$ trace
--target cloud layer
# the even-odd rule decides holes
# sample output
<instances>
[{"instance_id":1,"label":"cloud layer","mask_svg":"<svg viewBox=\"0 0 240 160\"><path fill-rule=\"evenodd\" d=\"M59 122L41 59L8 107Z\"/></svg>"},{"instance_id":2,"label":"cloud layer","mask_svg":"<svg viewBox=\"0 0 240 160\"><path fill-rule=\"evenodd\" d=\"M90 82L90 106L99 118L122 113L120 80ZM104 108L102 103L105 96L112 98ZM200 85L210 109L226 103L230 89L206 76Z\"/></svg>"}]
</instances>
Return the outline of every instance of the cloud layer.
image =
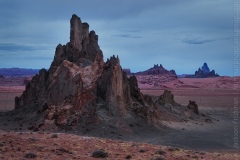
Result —
<instances>
[{"instance_id":1,"label":"cloud layer","mask_svg":"<svg viewBox=\"0 0 240 160\"><path fill-rule=\"evenodd\" d=\"M95 30L99 37L99 44L104 54L105 59L114 54L120 57L123 68L129 68L135 72L147 69L155 64L161 64L168 69L175 69L177 74L188 73L192 73L206 61L211 69L215 69L220 75L232 75L233 69L232 65L233 13L233 2L224 0L214 1L216 0L203 1L153 0L149 1L129 0L83 0L79 1L71 0L67 1L59 0L43 0L39 1L23 0L14 0L8 1L0 0L1 4L0 9L0 67L48 68L54 55L55 46L60 43L64 44L69 41L69 20L72 14L76 14L81 17L83 22L87 21L90 25L90 29Z\"/></svg>"}]
</instances>

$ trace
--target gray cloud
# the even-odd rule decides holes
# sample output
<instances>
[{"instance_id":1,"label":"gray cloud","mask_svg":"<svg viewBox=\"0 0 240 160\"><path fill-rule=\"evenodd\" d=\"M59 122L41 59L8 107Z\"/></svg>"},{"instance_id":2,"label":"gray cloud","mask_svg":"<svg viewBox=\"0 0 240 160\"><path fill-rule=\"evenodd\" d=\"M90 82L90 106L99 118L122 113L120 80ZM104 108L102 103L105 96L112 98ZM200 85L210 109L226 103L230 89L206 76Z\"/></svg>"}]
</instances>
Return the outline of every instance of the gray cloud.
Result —
<instances>
[{"instance_id":1,"label":"gray cloud","mask_svg":"<svg viewBox=\"0 0 240 160\"><path fill-rule=\"evenodd\" d=\"M216 41L216 39L205 39L198 38L194 39L186 39L181 41L188 44L203 44L211 42Z\"/></svg>"},{"instance_id":2,"label":"gray cloud","mask_svg":"<svg viewBox=\"0 0 240 160\"><path fill-rule=\"evenodd\" d=\"M117 37L130 38L143 38L140 36L136 36L128 34L119 34L117 35L113 35L111 36Z\"/></svg>"},{"instance_id":3,"label":"gray cloud","mask_svg":"<svg viewBox=\"0 0 240 160\"><path fill-rule=\"evenodd\" d=\"M142 31L138 29L133 30L135 29L132 30L121 30L124 32L129 32L132 33L130 32L134 33L138 33Z\"/></svg>"},{"instance_id":4,"label":"gray cloud","mask_svg":"<svg viewBox=\"0 0 240 160\"><path fill-rule=\"evenodd\" d=\"M212 39L208 38L210 39L198 38L185 38L187 39L183 39L182 42L189 44L203 44L212 42L217 41L225 40L229 40L231 38L226 38Z\"/></svg>"},{"instance_id":5,"label":"gray cloud","mask_svg":"<svg viewBox=\"0 0 240 160\"><path fill-rule=\"evenodd\" d=\"M130 0L83 0L79 1L73 0L43 0L39 1L25 0L15 0L7 1L1 0L0 13L0 67L15 65L20 65L16 67L40 67L49 67L51 60L39 60L40 57L53 57L55 47L59 43L65 44L69 39L69 20L74 13L81 17L82 21L87 21L90 25L90 29L94 29L99 36L99 44L104 54L105 58L113 54L118 54L121 59L121 63L124 68L130 68L134 71L144 70L153 65L162 63L168 69L176 69L177 73L192 73L206 61L220 74L231 75L232 69L232 58L230 53L232 52L232 13L232 2L224 0L193 1L185 0L180 1L178 0L154 0L148 1ZM18 61L19 57L23 59L31 57L31 61L23 62ZM16 52L16 56L9 56Z\"/></svg>"},{"instance_id":6,"label":"gray cloud","mask_svg":"<svg viewBox=\"0 0 240 160\"><path fill-rule=\"evenodd\" d=\"M45 46L32 46L22 45L11 43L0 43L0 51L7 51L11 52L24 51L29 51L44 50L49 50L49 48Z\"/></svg>"}]
</instances>

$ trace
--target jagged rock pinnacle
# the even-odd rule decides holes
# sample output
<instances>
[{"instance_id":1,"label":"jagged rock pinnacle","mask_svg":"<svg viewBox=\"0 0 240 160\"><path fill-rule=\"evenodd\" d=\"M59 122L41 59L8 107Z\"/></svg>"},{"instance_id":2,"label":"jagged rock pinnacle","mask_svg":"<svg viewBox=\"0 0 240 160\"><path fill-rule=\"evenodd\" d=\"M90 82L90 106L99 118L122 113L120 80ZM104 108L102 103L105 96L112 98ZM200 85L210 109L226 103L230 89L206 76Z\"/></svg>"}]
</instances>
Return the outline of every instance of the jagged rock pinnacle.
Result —
<instances>
[{"instance_id":1,"label":"jagged rock pinnacle","mask_svg":"<svg viewBox=\"0 0 240 160\"><path fill-rule=\"evenodd\" d=\"M206 74L210 73L210 70L207 64L208 63L204 63L202 67L202 71Z\"/></svg>"},{"instance_id":2,"label":"jagged rock pinnacle","mask_svg":"<svg viewBox=\"0 0 240 160\"><path fill-rule=\"evenodd\" d=\"M103 55L98 44L98 37L94 31L89 31L89 25L86 23L82 23L80 18L74 14L70 21L70 42L65 45L60 44L57 46L53 62L48 70L42 69L38 75L34 76L31 81L26 85L26 89L20 97L16 97L15 102L15 108L18 109L25 107L29 108L33 107L37 108L37 113L42 114L42 118L38 119L41 124L47 125L54 124L58 126L73 126L77 123L81 123L86 126L89 123L99 123L99 121L105 121L104 117L112 118L126 116L126 115L132 119L136 116L140 117L150 123L158 123L158 115L155 110L153 105L147 105L141 92L137 85L137 79L133 77L128 78L126 74L122 70L118 56L113 55L105 64L103 60ZM129 123L127 119L124 123Z\"/></svg>"},{"instance_id":3,"label":"jagged rock pinnacle","mask_svg":"<svg viewBox=\"0 0 240 160\"><path fill-rule=\"evenodd\" d=\"M195 74L193 75L188 75L185 77L190 78L201 78L214 77L218 77L219 75L214 72L216 71L212 70L211 72L207 64L208 63L204 63L203 66L196 71L195 70Z\"/></svg>"},{"instance_id":4,"label":"jagged rock pinnacle","mask_svg":"<svg viewBox=\"0 0 240 160\"><path fill-rule=\"evenodd\" d=\"M75 48L79 49L80 52L82 50L82 46L81 42L82 44L83 34L82 36L83 29L83 25L80 18L77 15L73 14L71 19L70 22L70 28L71 26L70 33L70 42Z\"/></svg>"}]
</instances>

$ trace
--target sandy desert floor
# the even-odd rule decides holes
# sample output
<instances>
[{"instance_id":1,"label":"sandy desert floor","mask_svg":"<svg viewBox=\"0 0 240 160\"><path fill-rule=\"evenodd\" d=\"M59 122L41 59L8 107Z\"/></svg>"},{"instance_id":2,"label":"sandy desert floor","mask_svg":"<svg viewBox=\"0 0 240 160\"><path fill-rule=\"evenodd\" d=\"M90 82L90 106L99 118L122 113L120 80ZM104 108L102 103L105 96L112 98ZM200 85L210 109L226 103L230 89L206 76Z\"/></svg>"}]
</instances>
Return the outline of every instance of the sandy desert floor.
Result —
<instances>
[{"instance_id":1,"label":"sandy desert floor","mask_svg":"<svg viewBox=\"0 0 240 160\"><path fill-rule=\"evenodd\" d=\"M7 121L0 123L0 154L0 159L25 159L33 153L32 156L37 155L36 159L93 159L92 154L95 150L104 149L108 154L107 159L188 159L227 159L236 160L240 157L239 150L233 147L234 143L234 126L233 122L234 98L239 97L240 93L239 89L234 89L232 78L226 77L194 79L181 78L172 82L166 82L161 86L155 87L149 84L139 85L142 93L157 96L161 95L166 88L172 91L177 102L183 105L187 105L189 100L193 100L197 102L201 114L205 114L212 117L212 121L201 122L197 121L176 122L170 121L161 121L167 127L160 131L153 129L144 129L136 135L129 135L118 137L119 140L108 139L111 136L101 136L102 138L85 137L82 135L75 135L68 133L38 133L26 131L12 130L6 130L3 126ZM14 109L14 97L20 95L25 87L21 85L17 84L12 86L0 85L0 111L6 111ZM53 138L53 134L57 134L57 138ZM164 152L157 153L160 150Z\"/></svg>"}]
</instances>

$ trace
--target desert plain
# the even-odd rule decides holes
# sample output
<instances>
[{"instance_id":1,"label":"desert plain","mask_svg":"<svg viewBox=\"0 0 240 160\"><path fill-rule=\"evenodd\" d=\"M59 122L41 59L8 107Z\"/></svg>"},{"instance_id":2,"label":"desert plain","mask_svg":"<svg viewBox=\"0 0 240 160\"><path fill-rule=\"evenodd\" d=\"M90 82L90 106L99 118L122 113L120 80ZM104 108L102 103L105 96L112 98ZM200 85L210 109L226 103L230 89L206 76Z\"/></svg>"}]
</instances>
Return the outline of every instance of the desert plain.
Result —
<instances>
[{"instance_id":1,"label":"desert plain","mask_svg":"<svg viewBox=\"0 0 240 160\"><path fill-rule=\"evenodd\" d=\"M234 118L234 113L239 112L239 106L236 101L240 94L239 90L234 83L239 83L239 77L230 77L200 78L181 78L171 81L159 81L164 77L158 76L137 76L139 86L143 94L147 94L153 96L159 96L167 89L173 93L175 101L183 105L187 105L190 99L198 104L200 114L207 116L200 119L188 120L181 122L166 117L161 120L162 128L158 129L151 127L138 129L138 133L117 134L113 133L99 134L95 132L83 134L81 133L68 131L64 132L48 132L41 131L37 132L18 126L10 116L6 119L6 115L7 111L14 110L14 100L16 96L20 96L25 89L24 80L27 78L19 77L8 77L0 81L0 108L1 112L0 117L0 159L26 159L30 158L37 159L94 159L94 152L101 152L95 157L106 159L189 159L223 159L236 160L240 158L239 149L235 146L238 145L235 128L237 124Z\"/></svg>"}]
</instances>

